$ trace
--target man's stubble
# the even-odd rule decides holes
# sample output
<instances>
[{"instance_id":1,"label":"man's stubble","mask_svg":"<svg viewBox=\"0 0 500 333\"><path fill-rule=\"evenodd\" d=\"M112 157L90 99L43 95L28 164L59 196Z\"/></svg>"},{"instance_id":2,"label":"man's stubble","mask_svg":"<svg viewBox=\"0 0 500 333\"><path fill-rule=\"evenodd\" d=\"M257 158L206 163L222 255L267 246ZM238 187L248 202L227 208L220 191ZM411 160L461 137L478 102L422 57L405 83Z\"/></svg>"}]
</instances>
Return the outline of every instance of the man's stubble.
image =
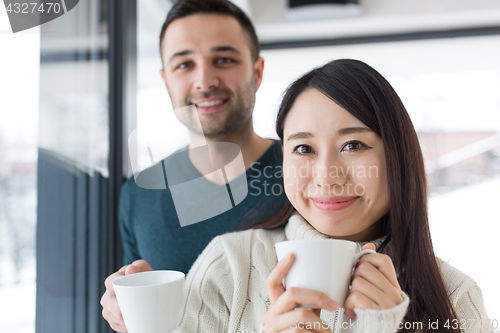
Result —
<instances>
[{"instance_id":1,"label":"man's stubble","mask_svg":"<svg viewBox=\"0 0 500 333\"><path fill-rule=\"evenodd\" d=\"M184 124L191 131L209 138L214 138L223 137L237 132L245 126L252 118L253 109L255 104L255 91L256 81L254 76L242 89L233 92L228 89L215 89L203 94L203 98L209 98L213 96L220 96L221 94L230 98L231 108L222 119L218 112L205 114L199 116L202 129L199 126L199 122L194 119L194 113L189 116L185 121L181 120ZM188 96L188 101L193 99Z\"/></svg>"}]
</instances>

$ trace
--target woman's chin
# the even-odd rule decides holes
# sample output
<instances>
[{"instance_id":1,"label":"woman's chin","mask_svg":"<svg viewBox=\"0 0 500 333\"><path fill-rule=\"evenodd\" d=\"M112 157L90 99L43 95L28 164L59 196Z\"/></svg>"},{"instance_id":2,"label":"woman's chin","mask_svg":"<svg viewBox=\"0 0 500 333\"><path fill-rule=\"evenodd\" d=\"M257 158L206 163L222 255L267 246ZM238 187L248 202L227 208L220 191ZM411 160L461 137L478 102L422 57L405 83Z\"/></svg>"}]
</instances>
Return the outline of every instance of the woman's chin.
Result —
<instances>
[{"instance_id":1,"label":"woman's chin","mask_svg":"<svg viewBox=\"0 0 500 333\"><path fill-rule=\"evenodd\" d=\"M353 230L349 230L349 225L353 225L346 221L338 218L330 218L316 215L309 220L309 222L317 231L330 237L344 239L355 233Z\"/></svg>"}]
</instances>

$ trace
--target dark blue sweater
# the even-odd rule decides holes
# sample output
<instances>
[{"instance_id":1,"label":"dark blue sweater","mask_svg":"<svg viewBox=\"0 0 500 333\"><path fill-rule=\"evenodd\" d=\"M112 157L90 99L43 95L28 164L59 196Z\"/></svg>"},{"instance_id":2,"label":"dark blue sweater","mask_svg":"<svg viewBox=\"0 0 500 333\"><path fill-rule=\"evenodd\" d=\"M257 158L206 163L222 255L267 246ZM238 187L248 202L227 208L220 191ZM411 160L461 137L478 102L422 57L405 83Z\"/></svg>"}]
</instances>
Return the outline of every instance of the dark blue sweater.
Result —
<instances>
[{"instance_id":1,"label":"dark blue sweater","mask_svg":"<svg viewBox=\"0 0 500 333\"><path fill-rule=\"evenodd\" d=\"M129 264L135 260L142 259L148 261L155 270L162 269L178 270L187 273L198 256L213 238L246 224L255 222L280 208L287 200L284 192L282 174L282 151L279 142L275 141L259 160L247 170L248 194L242 202L231 209L219 215L197 223L181 227L169 188L165 189L145 189L138 186L132 177L122 187L120 205L119 218L124 251L124 263ZM191 163L186 154L185 167L188 172L198 173Z\"/></svg>"}]
</instances>

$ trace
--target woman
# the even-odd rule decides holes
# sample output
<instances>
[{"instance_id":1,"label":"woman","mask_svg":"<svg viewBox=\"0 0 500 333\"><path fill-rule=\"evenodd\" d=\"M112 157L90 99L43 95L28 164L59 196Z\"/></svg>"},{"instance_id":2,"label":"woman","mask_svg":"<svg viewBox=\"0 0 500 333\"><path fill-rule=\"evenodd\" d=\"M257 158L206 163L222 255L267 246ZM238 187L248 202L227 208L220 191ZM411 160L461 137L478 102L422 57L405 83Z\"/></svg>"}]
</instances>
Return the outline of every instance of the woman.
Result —
<instances>
[{"instance_id":1,"label":"woman","mask_svg":"<svg viewBox=\"0 0 500 333\"><path fill-rule=\"evenodd\" d=\"M324 332L339 331L348 319L357 319L359 323L373 323L347 327L358 332L428 331L451 332L493 332L487 318L480 289L469 277L434 256L427 218L426 183L423 160L417 136L404 106L388 82L370 66L356 60L336 60L301 77L288 88L281 103L276 126L283 148L283 170L285 190L289 200L280 211L257 224L250 230L227 234L216 238L210 243L191 268L186 281L186 301L177 332ZM338 309L338 303L319 292L298 288L284 289L281 281L293 263L293 255L288 255L277 265L274 244L283 240L343 238L359 243L359 247L376 249L378 253L363 256L354 271L350 292L343 309ZM315 306L323 310L296 309L298 303Z\"/></svg>"}]
</instances>

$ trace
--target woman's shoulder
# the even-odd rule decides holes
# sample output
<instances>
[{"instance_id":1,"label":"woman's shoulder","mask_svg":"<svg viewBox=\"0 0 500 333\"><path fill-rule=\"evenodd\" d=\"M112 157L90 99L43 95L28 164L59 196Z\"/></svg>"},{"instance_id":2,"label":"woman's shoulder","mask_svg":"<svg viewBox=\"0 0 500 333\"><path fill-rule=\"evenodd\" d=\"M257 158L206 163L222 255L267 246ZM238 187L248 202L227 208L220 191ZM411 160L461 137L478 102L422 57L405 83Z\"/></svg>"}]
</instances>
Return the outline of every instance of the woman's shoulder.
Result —
<instances>
[{"instance_id":1,"label":"woman's shoulder","mask_svg":"<svg viewBox=\"0 0 500 333\"><path fill-rule=\"evenodd\" d=\"M230 232L216 237L214 240L218 242L220 246L224 247L226 250L249 249L257 247L274 248L275 243L285 240L286 236L285 235L284 228L278 228L270 230L260 229L250 229L242 231Z\"/></svg>"},{"instance_id":2,"label":"woman's shoulder","mask_svg":"<svg viewBox=\"0 0 500 333\"><path fill-rule=\"evenodd\" d=\"M477 288L477 283L470 277L466 274L461 271L448 263L438 258L438 262L440 267L442 276L446 287L448 296L453 299L458 298L465 293L469 292L472 288Z\"/></svg>"},{"instance_id":3,"label":"woman's shoulder","mask_svg":"<svg viewBox=\"0 0 500 333\"><path fill-rule=\"evenodd\" d=\"M446 262L438 260L447 291L448 296L452 304L457 315L457 319L461 322L463 321L480 323L481 327L480 332L493 332L493 328L488 320L488 316L485 307L481 289L473 279L458 269ZM479 330L474 330L470 332L479 332Z\"/></svg>"},{"instance_id":4,"label":"woman's shoulder","mask_svg":"<svg viewBox=\"0 0 500 333\"><path fill-rule=\"evenodd\" d=\"M255 229L227 233L214 238L204 251L197 261L203 262L203 265L207 265L207 261L219 264L216 270L218 275L222 271L233 274L236 280L242 281L244 276L248 276L252 271L256 270L263 276L267 276L277 262L274 246L277 242L285 240L286 236L283 228L273 230Z\"/></svg>"}]
</instances>

